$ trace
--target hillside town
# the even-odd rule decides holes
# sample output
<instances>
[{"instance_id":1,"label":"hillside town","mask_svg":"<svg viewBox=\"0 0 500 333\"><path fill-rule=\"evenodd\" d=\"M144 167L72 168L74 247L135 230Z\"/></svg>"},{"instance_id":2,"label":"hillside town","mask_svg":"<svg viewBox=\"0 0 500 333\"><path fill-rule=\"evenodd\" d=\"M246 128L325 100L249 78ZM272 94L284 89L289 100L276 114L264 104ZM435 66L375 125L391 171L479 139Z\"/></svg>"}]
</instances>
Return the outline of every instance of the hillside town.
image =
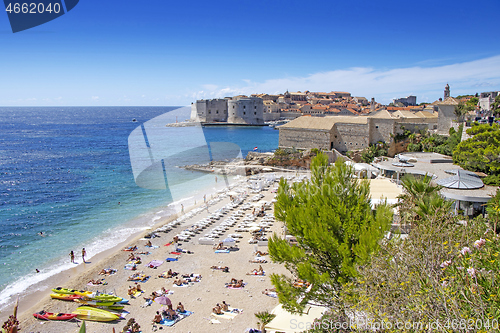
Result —
<instances>
[{"instance_id":1,"label":"hillside town","mask_svg":"<svg viewBox=\"0 0 500 333\"><path fill-rule=\"evenodd\" d=\"M489 115L491 106L499 92L484 92L477 96L460 96L455 98L451 96L450 87L447 83L442 97L432 103L417 103L417 96L411 96L395 99L388 106L377 103L374 98L368 99L364 97L353 96L348 92L335 91L329 92L291 92L287 91L283 94L272 95L268 94L253 94L249 97L242 95L220 99L198 100L191 105L191 121L198 121L206 125L222 124L241 125L279 125L280 134L279 143L280 148L296 148L300 149L317 148L325 150L336 150L342 153L366 148L370 145L382 142L388 144L394 143L393 138L408 131L415 133L426 132L447 135L452 127L458 128L458 119L486 121L485 117ZM476 104L461 115L456 112L458 105L477 100Z\"/></svg>"}]
</instances>

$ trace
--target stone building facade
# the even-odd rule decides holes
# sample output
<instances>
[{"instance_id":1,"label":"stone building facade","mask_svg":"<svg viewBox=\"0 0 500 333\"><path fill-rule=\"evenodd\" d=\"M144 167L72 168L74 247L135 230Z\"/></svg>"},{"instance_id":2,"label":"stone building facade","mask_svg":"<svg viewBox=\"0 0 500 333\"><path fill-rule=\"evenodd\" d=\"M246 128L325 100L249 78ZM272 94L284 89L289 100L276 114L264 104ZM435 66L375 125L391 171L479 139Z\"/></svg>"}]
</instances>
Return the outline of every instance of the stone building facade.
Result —
<instances>
[{"instance_id":1,"label":"stone building facade","mask_svg":"<svg viewBox=\"0 0 500 333\"><path fill-rule=\"evenodd\" d=\"M195 119L198 118L200 122L226 122L228 116L227 99L212 99L208 100L198 100L191 105L191 119Z\"/></svg>"},{"instance_id":2,"label":"stone building facade","mask_svg":"<svg viewBox=\"0 0 500 333\"><path fill-rule=\"evenodd\" d=\"M228 113L227 122L235 124L250 124L255 125L264 124L264 118L263 113L264 107L262 98L252 97L248 97L246 98L240 98L232 99L227 101Z\"/></svg>"},{"instance_id":3,"label":"stone building facade","mask_svg":"<svg viewBox=\"0 0 500 333\"><path fill-rule=\"evenodd\" d=\"M262 98L255 97L237 96L237 97L222 99L198 100L191 105L191 120L195 120L204 123L221 123L242 124L259 125L264 124L264 106Z\"/></svg>"},{"instance_id":4,"label":"stone building facade","mask_svg":"<svg viewBox=\"0 0 500 333\"><path fill-rule=\"evenodd\" d=\"M396 134L409 130L413 132L417 132L433 128L437 122L436 116L395 117L386 110L382 110L371 116L329 116L321 117L302 116L286 124L279 127L279 147L284 148L289 148L294 147L299 149L318 148L325 150L330 150L335 149L340 152L362 149L379 142L383 142L390 144Z\"/></svg>"}]
</instances>

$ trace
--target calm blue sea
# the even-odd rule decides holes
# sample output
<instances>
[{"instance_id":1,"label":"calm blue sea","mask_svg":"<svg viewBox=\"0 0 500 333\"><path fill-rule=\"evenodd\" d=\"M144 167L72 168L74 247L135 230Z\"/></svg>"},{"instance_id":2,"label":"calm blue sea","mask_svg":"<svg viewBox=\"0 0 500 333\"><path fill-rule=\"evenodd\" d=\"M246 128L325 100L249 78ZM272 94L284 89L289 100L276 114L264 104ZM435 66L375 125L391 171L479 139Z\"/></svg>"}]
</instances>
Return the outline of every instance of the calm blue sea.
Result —
<instances>
[{"instance_id":1,"label":"calm blue sea","mask_svg":"<svg viewBox=\"0 0 500 333\"><path fill-rule=\"evenodd\" d=\"M80 261L81 248L85 246L89 257L112 247L130 235L151 226L159 219L172 213L170 205L174 200L188 204L196 195L214 188L213 178L202 177L195 187L185 186L173 196L168 191L143 189L137 186L133 178L127 139L134 129L151 119L176 109L175 107L71 107L7 108L0 108L0 229L0 307L8 302L13 295L25 291L29 286L46 279L71 266L68 254L73 249ZM267 127L207 127L202 130L207 142L233 142L240 146L244 156L255 147L260 151L270 151L276 149L278 144L278 131ZM192 128L175 128L181 139L185 132L187 137ZM41 273L34 273L37 267Z\"/></svg>"}]
</instances>

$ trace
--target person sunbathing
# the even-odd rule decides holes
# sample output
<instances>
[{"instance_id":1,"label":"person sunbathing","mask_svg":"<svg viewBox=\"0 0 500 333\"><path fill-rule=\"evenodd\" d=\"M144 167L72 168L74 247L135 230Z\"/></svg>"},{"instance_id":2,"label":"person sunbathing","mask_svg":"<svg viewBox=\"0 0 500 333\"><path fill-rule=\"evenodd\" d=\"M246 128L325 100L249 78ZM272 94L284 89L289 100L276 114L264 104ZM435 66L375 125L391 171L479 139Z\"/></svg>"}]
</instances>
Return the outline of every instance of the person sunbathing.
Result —
<instances>
[{"instance_id":1,"label":"person sunbathing","mask_svg":"<svg viewBox=\"0 0 500 333\"><path fill-rule=\"evenodd\" d=\"M141 286L136 282L135 284L135 288L137 292L142 292Z\"/></svg>"},{"instance_id":2,"label":"person sunbathing","mask_svg":"<svg viewBox=\"0 0 500 333\"><path fill-rule=\"evenodd\" d=\"M217 304L213 309L213 313L218 314L216 315L221 315L222 313L220 305L217 302Z\"/></svg>"},{"instance_id":3,"label":"person sunbathing","mask_svg":"<svg viewBox=\"0 0 500 333\"><path fill-rule=\"evenodd\" d=\"M176 309L178 312L183 313L185 312L185 309L182 303L180 301Z\"/></svg>"},{"instance_id":4,"label":"person sunbathing","mask_svg":"<svg viewBox=\"0 0 500 333\"><path fill-rule=\"evenodd\" d=\"M246 274L248 275L259 275L263 276L265 274L261 266L260 265L259 269L254 269L249 273Z\"/></svg>"},{"instance_id":5,"label":"person sunbathing","mask_svg":"<svg viewBox=\"0 0 500 333\"><path fill-rule=\"evenodd\" d=\"M183 278L188 282L199 282L202 276L200 274L196 274L192 273L190 274L186 274L182 275L182 279Z\"/></svg>"},{"instance_id":6,"label":"person sunbathing","mask_svg":"<svg viewBox=\"0 0 500 333\"><path fill-rule=\"evenodd\" d=\"M133 254L135 253L131 253L128 258L127 260L129 261L140 260L140 257L137 257Z\"/></svg>"},{"instance_id":7,"label":"person sunbathing","mask_svg":"<svg viewBox=\"0 0 500 333\"><path fill-rule=\"evenodd\" d=\"M227 305L225 301L223 301L222 304L222 311L227 312L229 311L229 308L228 303Z\"/></svg>"},{"instance_id":8,"label":"person sunbathing","mask_svg":"<svg viewBox=\"0 0 500 333\"><path fill-rule=\"evenodd\" d=\"M110 275L116 273L116 270L114 269L102 269L99 273L99 275Z\"/></svg>"},{"instance_id":9,"label":"person sunbathing","mask_svg":"<svg viewBox=\"0 0 500 333\"><path fill-rule=\"evenodd\" d=\"M136 291L135 287L129 286L128 293L129 296L132 296L136 293L137 289Z\"/></svg>"},{"instance_id":10,"label":"person sunbathing","mask_svg":"<svg viewBox=\"0 0 500 333\"><path fill-rule=\"evenodd\" d=\"M170 290L166 290L165 287L162 287L161 290L163 295L167 295L169 291Z\"/></svg>"},{"instance_id":11,"label":"person sunbathing","mask_svg":"<svg viewBox=\"0 0 500 333\"><path fill-rule=\"evenodd\" d=\"M157 311L155 316L153 320L153 323L157 323L157 324L161 323L162 319L163 319L160 313L158 312L160 311Z\"/></svg>"},{"instance_id":12,"label":"person sunbathing","mask_svg":"<svg viewBox=\"0 0 500 333\"><path fill-rule=\"evenodd\" d=\"M229 272L229 267L227 266L212 266L211 269L218 270L220 270L224 272Z\"/></svg>"},{"instance_id":13,"label":"person sunbathing","mask_svg":"<svg viewBox=\"0 0 500 333\"><path fill-rule=\"evenodd\" d=\"M268 296L272 297L277 298L277 293L274 288L272 289L265 289L265 291L262 291L262 293Z\"/></svg>"},{"instance_id":14,"label":"person sunbathing","mask_svg":"<svg viewBox=\"0 0 500 333\"><path fill-rule=\"evenodd\" d=\"M138 273L136 273L134 274L128 278L128 281L132 281L137 280L141 278L142 274Z\"/></svg>"},{"instance_id":15,"label":"person sunbathing","mask_svg":"<svg viewBox=\"0 0 500 333\"><path fill-rule=\"evenodd\" d=\"M270 253L266 252L262 252L259 250L255 252L255 256L256 255L260 257L261 256L267 255Z\"/></svg>"},{"instance_id":16,"label":"person sunbathing","mask_svg":"<svg viewBox=\"0 0 500 333\"><path fill-rule=\"evenodd\" d=\"M237 288L242 288L244 285L243 280L239 280L233 279L232 278L231 283L227 284L228 287Z\"/></svg>"},{"instance_id":17,"label":"person sunbathing","mask_svg":"<svg viewBox=\"0 0 500 333\"><path fill-rule=\"evenodd\" d=\"M178 286L181 286L186 283L186 281L182 279L178 278L176 278L173 283L174 284Z\"/></svg>"},{"instance_id":18,"label":"person sunbathing","mask_svg":"<svg viewBox=\"0 0 500 333\"><path fill-rule=\"evenodd\" d=\"M150 240L148 240L145 246L148 247L152 247L152 244Z\"/></svg>"},{"instance_id":19,"label":"person sunbathing","mask_svg":"<svg viewBox=\"0 0 500 333\"><path fill-rule=\"evenodd\" d=\"M216 245L215 250L222 250L226 248L223 246L223 242L219 242L217 246Z\"/></svg>"},{"instance_id":20,"label":"person sunbathing","mask_svg":"<svg viewBox=\"0 0 500 333\"><path fill-rule=\"evenodd\" d=\"M132 327L132 331L130 332L135 333L139 333L141 332L140 325L138 323L134 323Z\"/></svg>"},{"instance_id":21,"label":"person sunbathing","mask_svg":"<svg viewBox=\"0 0 500 333\"><path fill-rule=\"evenodd\" d=\"M249 260L250 263L267 263L267 260L263 259L256 259L252 260Z\"/></svg>"},{"instance_id":22,"label":"person sunbathing","mask_svg":"<svg viewBox=\"0 0 500 333\"><path fill-rule=\"evenodd\" d=\"M143 305L140 306L143 308L151 305L153 301L153 299L148 297L146 297L144 298L145 302Z\"/></svg>"},{"instance_id":23,"label":"person sunbathing","mask_svg":"<svg viewBox=\"0 0 500 333\"><path fill-rule=\"evenodd\" d=\"M171 305L169 305L167 309L163 310L163 314L166 318L168 320L174 320L177 315L175 311L173 310Z\"/></svg>"}]
</instances>

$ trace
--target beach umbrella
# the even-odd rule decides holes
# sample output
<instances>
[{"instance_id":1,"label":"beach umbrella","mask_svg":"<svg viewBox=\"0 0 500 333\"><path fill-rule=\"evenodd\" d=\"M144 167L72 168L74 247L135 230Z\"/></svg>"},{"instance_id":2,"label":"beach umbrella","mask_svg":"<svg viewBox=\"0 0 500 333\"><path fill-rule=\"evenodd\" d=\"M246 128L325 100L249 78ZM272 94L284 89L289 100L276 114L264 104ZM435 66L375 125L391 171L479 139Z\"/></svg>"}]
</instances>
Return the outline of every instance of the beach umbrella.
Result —
<instances>
[{"instance_id":1,"label":"beach umbrella","mask_svg":"<svg viewBox=\"0 0 500 333\"><path fill-rule=\"evenodd\" d=\"M157 302L159 304L166 305L170 305L172 304L170 299L166 296L162 296L155 298L155 302Z\"/></svg>"}]
</instances>

